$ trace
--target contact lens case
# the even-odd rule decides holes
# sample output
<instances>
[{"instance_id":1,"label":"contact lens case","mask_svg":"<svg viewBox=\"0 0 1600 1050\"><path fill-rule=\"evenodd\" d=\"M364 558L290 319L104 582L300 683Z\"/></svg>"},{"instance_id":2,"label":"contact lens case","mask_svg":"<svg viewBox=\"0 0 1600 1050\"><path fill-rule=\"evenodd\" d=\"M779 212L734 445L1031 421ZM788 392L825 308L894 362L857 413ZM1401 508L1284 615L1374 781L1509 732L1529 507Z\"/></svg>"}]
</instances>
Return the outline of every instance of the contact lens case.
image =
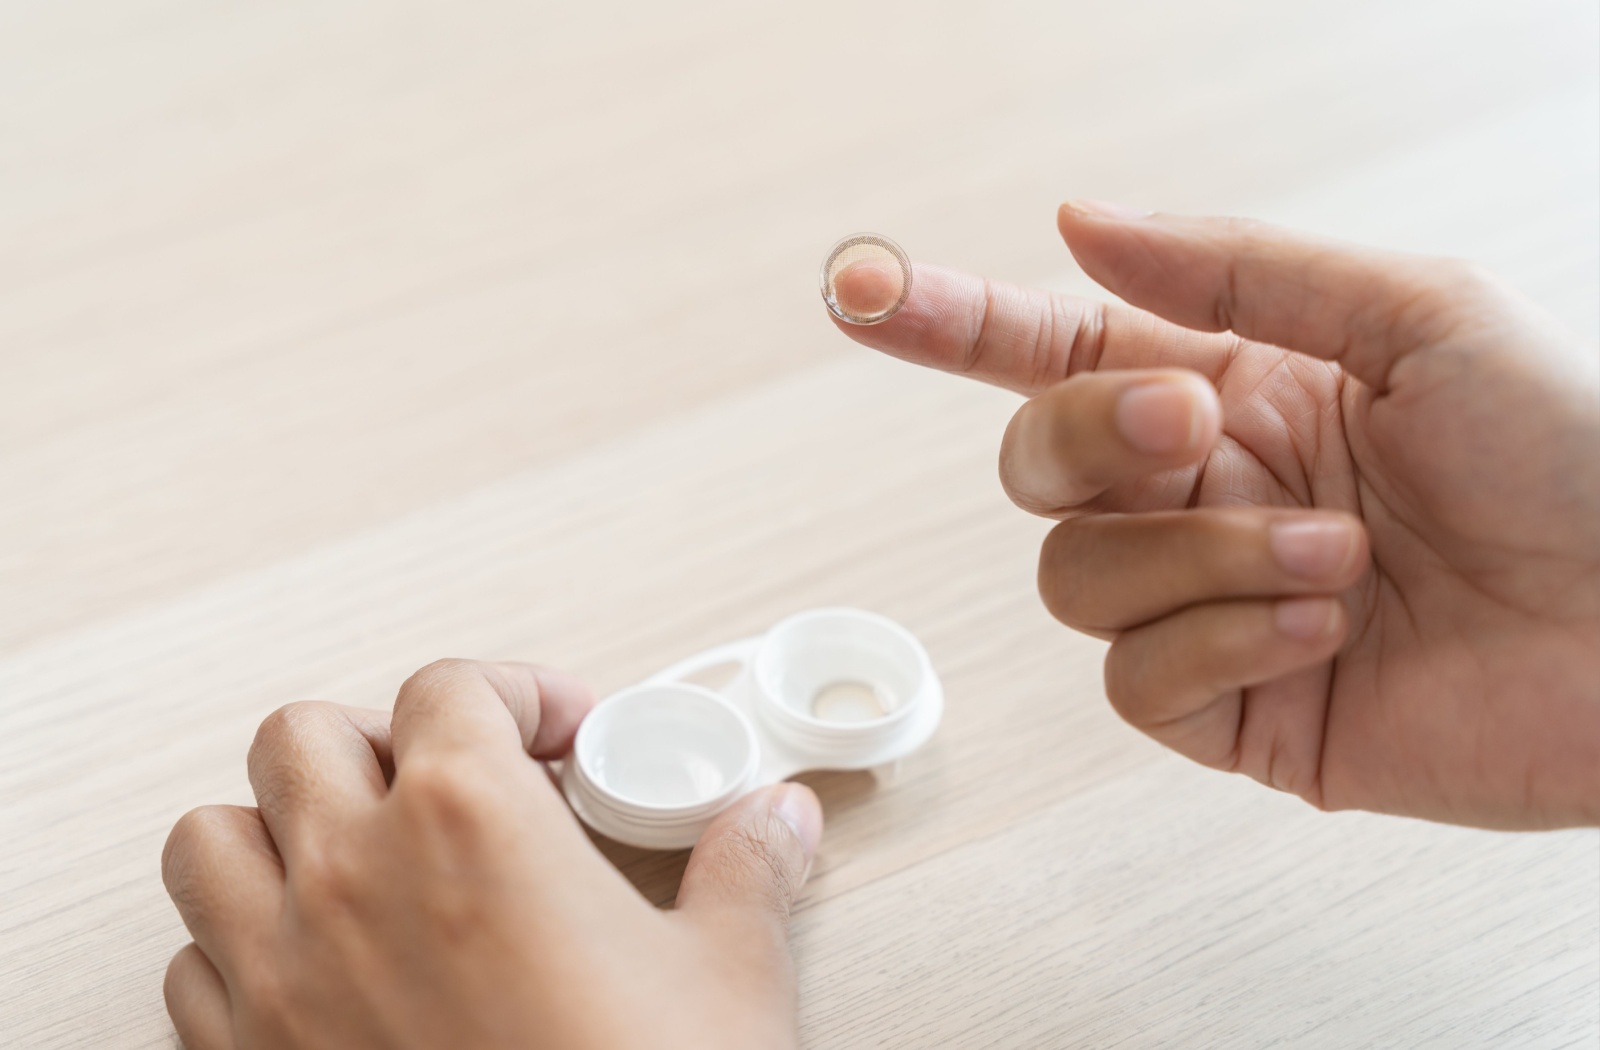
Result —
<instances>
[{"instance_id":1,"label":"contact lens case","mask_svg":"<svg viewBox=\"0 0 1600 1050\"><path fill-rule=\"evenodd\" d=\"M748 792L808 770L888 768L931 738L943 714L943 691L925 649L908 630L886 617L850 608L823 608L790 615L763 634L708 649L602 700L583 720L561 772L562 789L574 811L590 828L616 841L653 850L691 847L716 815ZM725 664L738 667L726 685L713 689L687 680Z\"/></svg>"}]
</instances>

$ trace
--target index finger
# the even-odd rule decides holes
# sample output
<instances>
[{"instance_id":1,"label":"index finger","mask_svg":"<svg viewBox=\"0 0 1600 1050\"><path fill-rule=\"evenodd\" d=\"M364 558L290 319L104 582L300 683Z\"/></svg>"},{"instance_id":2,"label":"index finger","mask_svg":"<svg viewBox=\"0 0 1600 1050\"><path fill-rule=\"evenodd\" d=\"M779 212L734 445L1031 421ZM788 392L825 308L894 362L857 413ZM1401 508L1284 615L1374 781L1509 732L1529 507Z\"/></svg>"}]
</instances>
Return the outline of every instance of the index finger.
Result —
<instances>
[{"instance_id":1,"label":"index finger","mask_svg":"<svg viewBox=\"0 0 1600 1050\"><path fill-rule=\"evenodd\" d=\"M497 663L448 659L424 667L402 684L390 723L395 769L399 769L410 755L429 750L469 750L487 754L519 751L538 759L555 759L569 751L579 722L594 703L592 692L572 675L525 663L503 662Z\"/></svg>"},{"instance_id":2,"label":"index finger","mask_svg":"<svg viewBox=\"0 0 1600 1050\"><path fill-rule=\"evenodd\" d=\"M904 306L890 319L868 327L832 319L854 341L910 362L978 379L1032 396L1073 375L1101 369L1180 368L1201 373L1216 382L1239 341L1234 337L1193 331L1132 308L990 280L937 265L914 264L912 288Z\"/></svg>"}]
</instances>

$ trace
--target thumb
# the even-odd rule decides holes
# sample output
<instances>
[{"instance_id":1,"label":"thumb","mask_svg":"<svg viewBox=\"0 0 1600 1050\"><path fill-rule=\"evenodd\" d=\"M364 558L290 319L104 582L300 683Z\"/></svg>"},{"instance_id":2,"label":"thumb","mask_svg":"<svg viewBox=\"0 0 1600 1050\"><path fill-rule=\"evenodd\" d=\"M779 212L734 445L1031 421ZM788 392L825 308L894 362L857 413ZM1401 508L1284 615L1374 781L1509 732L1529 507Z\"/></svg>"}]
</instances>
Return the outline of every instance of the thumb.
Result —
<instances>
[{"instance_id":1,"label":"thumb","mask_svg":"<svg viewBox=\"0 0 1600 1050\"><path fill-rule=\"evenodd\" d=\"M1468 264L1347 245L1256 222L1147 213L1098 202L1078 201L1063 204L1057 225L1076 259L1093 279L1128 302L1179 325L1203 331L1230 330L1240 336L1336 362L1378 391L1387 388L1391 368L1404 356L1452 334L1464 319L1502 302L1504 296L1496 284Z\"/></svg>"},{"instance_id":2,"label":"thumb","mask_svg":"<svg viewBox=\"0 0 1600 1050\"><path fill-rule=\"evenodd\" d=\"M733 924L744 935L758 934L773 938L780 946L785 942L791 905L805 880L822 831L822 811L817 797L807 786L784 782L752 793L718 816L702 836L689 859L678 896L677 909L696 920Z\"/></svg>"}]
</instances>

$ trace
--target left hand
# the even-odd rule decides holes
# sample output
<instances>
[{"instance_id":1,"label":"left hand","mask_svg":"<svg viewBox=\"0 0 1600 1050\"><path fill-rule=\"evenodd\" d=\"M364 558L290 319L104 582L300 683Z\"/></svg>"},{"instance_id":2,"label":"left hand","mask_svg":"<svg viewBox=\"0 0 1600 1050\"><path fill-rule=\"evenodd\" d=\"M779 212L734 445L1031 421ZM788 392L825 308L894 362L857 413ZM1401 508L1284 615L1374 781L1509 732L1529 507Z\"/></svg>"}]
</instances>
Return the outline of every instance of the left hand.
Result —
<instances>
[{"instance_id":1,"label":"left hand","mask_svg":"<svg viewBox=\"0 0 1600 1050\"><path fill-rule=\"evenodd\" d=\"M164 880L194 941L174 957L165 980L168 1009L187 1050L247 1048L783 1048L796 1044L796 991L786 940L787 917L821 833L821 810L809 788L787 783L752 794L718 818L692 853L674 911L657 911L591 846L538 760L564 755L593 697L573 678L529 665L443 661L422 669L404 684L390 714L310 702L281 708L262 725L247 761L259 807L210 806L188 813L173 830L162 859Z\"/></svg>"}]
</instances>

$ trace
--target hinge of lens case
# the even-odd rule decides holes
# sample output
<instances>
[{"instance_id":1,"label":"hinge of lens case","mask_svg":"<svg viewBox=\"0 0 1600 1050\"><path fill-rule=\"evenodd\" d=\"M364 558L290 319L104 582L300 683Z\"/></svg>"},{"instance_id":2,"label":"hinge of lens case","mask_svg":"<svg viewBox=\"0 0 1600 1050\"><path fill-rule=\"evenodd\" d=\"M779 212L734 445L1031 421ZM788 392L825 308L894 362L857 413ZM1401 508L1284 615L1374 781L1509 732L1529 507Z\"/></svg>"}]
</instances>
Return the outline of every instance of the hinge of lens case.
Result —
<instances>
[{"instance_id":1,"label":"hinge of lens case","mask_svg":"<svg viewBox=\"0 0 1600 1050\"><path fill-rule=\"evenodd\" d=\"M942 716L944 693L924 648L909 631L887 618L854 609L830 608L799 612L760 635L705 651L606 698L585 717L561 774L562 787L574 811L588 826L617 841L644 848L675 849L692 846L716 814L750 791L811 769L875 769L892 765L930 739ZM723 665L738 665L731 681L715 690L686 680Z\"/></svg>"}]
</instances>

